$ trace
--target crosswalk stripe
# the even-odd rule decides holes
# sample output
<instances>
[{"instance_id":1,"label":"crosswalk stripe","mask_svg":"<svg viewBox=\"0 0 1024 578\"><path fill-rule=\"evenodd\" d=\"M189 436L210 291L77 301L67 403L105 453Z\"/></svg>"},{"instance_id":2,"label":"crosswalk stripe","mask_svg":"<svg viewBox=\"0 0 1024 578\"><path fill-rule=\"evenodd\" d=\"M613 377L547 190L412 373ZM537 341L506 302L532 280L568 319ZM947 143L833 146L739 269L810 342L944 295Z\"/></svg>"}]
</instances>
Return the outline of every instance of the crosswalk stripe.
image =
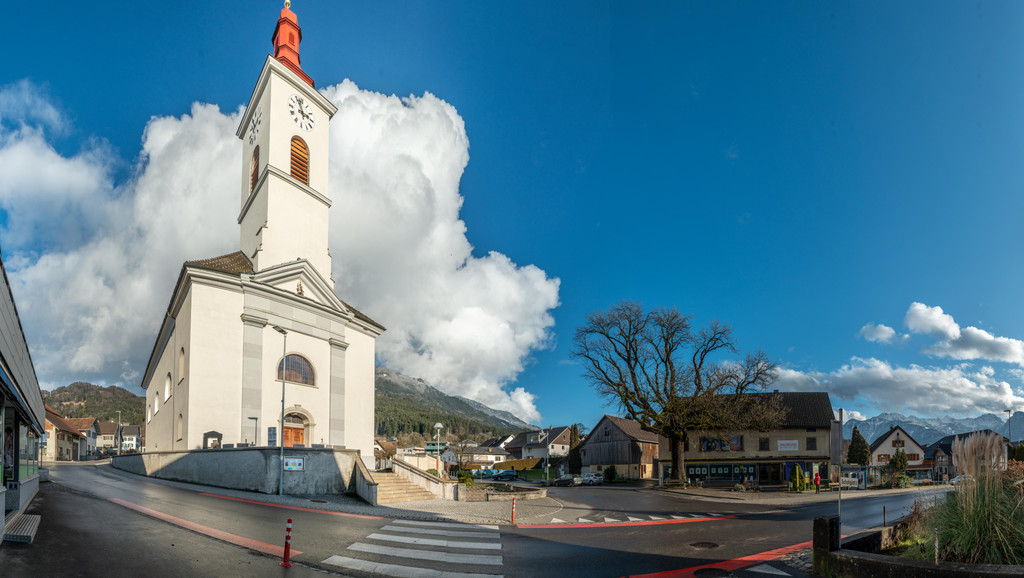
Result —
<instances>
[{"instance_id":1,"label":"crosswalk stripe","mask_svg":"<svg viewBox=\"0 0 1024 578\"><path fill-rule=\"evenodd\" d=\"M621 520L617 520L609 517L605 517L604 520L605 523L619 523L623 522Z\"/></svg>"},{"instance_id":2,"label":"crosswalk stripe","mask_svg":"<svg viewBox=\"0 0 1024 578\"><path fill-rule=\"evenodd\" d=\"M566 523L566 521L556 518L552 518L550 522L550 523L555 524L561 524Z\"/></svg>"},{"instance_id":3,"label":"crosswalk stripe","mask_svg":"<svg viewBox=\"0 0 1024 578\"><path fill-rule=\"evenodd\" d=\"M713 513L709 513L708 516L715 517L720 517L721 515L722 514Z\"/></svg>"},{"instance_id":4,"label":"crosswalk stripe","mask_svg":"<svg viewBox=\"0 0 1024 578\"><path fill-rule=\"evenodd\" d=\"M667 519L663 517L653 516L653 515L648 517L652 520L663 520Z\"/></svg>"},{"instance_id":5,"label":"crosswalk stripe","mask_svg":"<svg viewBox=\"0 0 1024 578\"><path fill-rule=\"evenodd\" d=\"M671 518L679 520L680 519L687 519L687 516L671 515Z\"/></svg>"},{"instance_id":6,"label":"crosswalk stripe","mask_svg":"<svg viewBox=\"0 0 1024 578\"><path fill-rule=\"evenodd\" d=\"M473 524L449 522L436 522L413 520L396 519L394 523L400 524L447 528L454 529L481 529L498 530L498 525L491 525Z\"/></svg>"},{"instance_id":7,"label":"crosswalk stripe","mask_svg":"<svg viewBox=\"0 0 1024 578\"><path fill-rule=\"evenodd\" d=\"M456 548L483 549L501 550L501 544L490 542L468 542L420 538L409 536L399 536L384 534L372 533L366 538L379 540L421 545Z\"/></svg>"},{"instance_id":8,"label":"crosswalk stripe","mask_svg":"<svg viewBox=\"0 0 1024 578\"><path fill-rule=\"evenodd\" d=\"M595 521L584 518L580 517L582 518L578 518L578 523L595 523L593 522Z\"/></svg>"},{"instance_id":9,"label":"crosswalk stripe","mask_svg":"<svg viewBox=\"0 0 1024 578\"><path fill-rule=\"evenodd\" d=\"M441 551L406 548L402 548L357 542L349 546L348 549L363 552L388 556L466 564L493 565L503 565L502 556L469 554L460 554Z\"/></svg>"},{"instance_id":10,"label":"crosswalk stripe","mask_svg":"<svg viewBox=\"0 0 1024 578\"><path fill-rule=\"evenodd\" d=\"M629 521L634 522L643 521L647 521L640 518L633 517L629 516L631 517L628 517Z\"/></svg>"},{"instance_id":11,"label":"crosswalk stripe","mask_svg":"<svg viewBox=\"0 0 1024 578\"><path fill-rule=\"evenodd\" d=\"M364 572L400 578L504 578L500 575L440 571L431 569L379 563L335 555L323 560L322 563Z\"/></svg>"},{"instance_id":12,"label":"crosswalk stripe","mask_svg":"<svg viewBox=\"0 0 1024 578\"><path fill-rule=\"evenodd\" d=\"M496 531L492 532L457 531L415 527L409 527L397 525L386 525L380 529L409 533L426 534L437 536L441 536L471 538L500 538L500 533Z\"/></svg>"},{"instance_id":13,"label":"crosswalk stripe","mask_svg":"<svg viewBox=\"0 0 1024 578\"><path fill-rule=\"evenodd\" d=\"M751 567L744 569L747 571L782 576L793 576L786 572L776 568L767 564L762 564L760 565Z\"/></svg>"}]
</instances>

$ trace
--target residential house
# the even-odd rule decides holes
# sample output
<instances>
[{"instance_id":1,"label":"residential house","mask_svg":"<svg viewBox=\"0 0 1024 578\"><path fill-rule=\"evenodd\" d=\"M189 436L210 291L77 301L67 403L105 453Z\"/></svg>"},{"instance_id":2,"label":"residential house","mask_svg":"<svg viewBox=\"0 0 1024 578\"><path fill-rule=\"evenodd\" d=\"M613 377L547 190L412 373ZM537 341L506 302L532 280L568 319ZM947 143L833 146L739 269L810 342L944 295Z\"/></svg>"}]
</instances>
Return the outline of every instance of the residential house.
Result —
<instances>
[{"instance_id":1,"label":"residential house","mask_svg":"<svg viewBox=\"0 0 1024 578\"><path fill-rule=\"evenodd\" d=\"M526 441L521 451L523 459L538 458L544 459L552 462L569 454L570 429L567 425L559 427L554 427L532 432L527 432Z\"/></svg>"},{"instance_id":2,"label":"residential house","mask_svg":"<svg viewBox=\"0 0 1024 578\"><path fill-rule=\"evenodd\" d=\"M98 439L98 448L105 453L116 453L121 446L121 429L118 423L112 422L99 422L100 435Z\"/></svg>"},{"instance_id":3,"label":"residential house","mask_svg":"<svg viewBox=\"0 0 1024 578\"><path fill-rule=\"evenodd\" d=\"M919 444L900 426L892 426L888 431L877 438L870 446L870 466L884 466L888 464L897 449L901 449L907 456L907 475L913 478L929 478L932 469L925 462L925 449Z\"/></svg>"},{"instance_id":4,"label":"residential house","mask_svg":"<svg viewBox=\"0 0 1024 578\"><path fill-rule=\"evenodd\" d=\"M501 448L474 446L459 444L458 446L449 448L442 453L441 460L453 464L460 464L468 469L477 468L490 469L497 463L510 459L510 454Z\"/></svg>"},{"instance_id":5,"label":"residential house","mask_svg":"<svg viewBox=\"0 0 1024 578\"><path fill-rule=\"evenodd\" d=\"M524 448L528 442L528 437L531 432L521 432L517 434L510 440L506 442L503 448L506 451L510 454L511 459L522 459Z\"/></svg>"},{"instance_id":6,"label":"residential house","mask_svg":"<svg viewBox=\"0 0 1024 578\"><path fill-rule=\"evenodd\" d=\"M73 425L69 423L52 408L44 404L46 416L45 420L46 440L42 447L42 461L71 461L78 460L81 445L80 440L85 437Z\"/></svg>"},{"instance_id":7,"label":"residential house","mask_svg":"<svg viewBox=\"0 0 1024 578\"><path fill-rule=\"evenodd\" d=\"M122 437L120 445L122 452L136 452L141 450L142 445L141 441L142 439L141 428L137 425L126 425L122 427Z\"/></svg>"},{"instance_id":8,"label":"residential house","mask_svg":"<svg viewBox=\"0 0 1024 578\"><path fill-rule=\"evenodd\" d=\"M609 466L614 466L618 477L629 479L642 479L655 477L655 462L658 456L658 438L657 434L643 430L638 422L605 414L595 426L587 437L579 446L583 473L603 473Z\"/></svg>"},{"instance_id":9,"label":"residential house","mask_svg":"<svg viewBox=\"0 0 1024 578\"><path fill-rule=\"evenodd\" d=\"M514 434L508 434L508 435L491 438L479 444L482 447L491 447L500 448L504 449L506 444L513 440L517 436Z\"/></svg>"},{"instance_id":10,"label":"residential house","mask_svg":"<svg viewBox=\"0 0 1024 578\"><path fill-rule=\"evenodd\" d=\"M980 430L955 434L944 437L927 446L924 452L925 464L930 470L931 479L938 481L954 477L960 474L957 466L954 462L952 447L954 441L958 438L962 440L974 434L988 434L997 433L989 429ZM1008 438L1001 436L1004 440L1008 444ZM1003 462L1007 461L1005 452Z\"/></svg>"},{"instance_id":11,"label":"residential house","mask_svg":"<svg viewBox=\"0 0 1024 578\"><path fill-rule=\"evenodd\" d=\"M836 440L838 450L839 429L828 394L823 392L779 392L749 395L759 396L779 396L786 417L772 431L702 432L689 432L683 450L685 478L710 484L729 485L748 481L763 486L784 485L790 478L797 464L808 478L813 478L814 473L821 473L824 478L828 474L827 466L832 462L832 441ZM666 438L662 437L659 452L660 470L666 479L671 477L671 447Z\"/></svg>"},{"instance_id":12,"label":"residential house","mask_svg":"<svg viewBox=\"0 0 1024 578\"><path fill-rule=\"evenodd\" d=\"M86 417L82 418L65 418L67 422L73 426L77 431L83 435L83 439L80 442L79 459L85 459L90 458L97 452L97 444L100 433L98 419L91 417Z\"/></svg>"}]
</instances>

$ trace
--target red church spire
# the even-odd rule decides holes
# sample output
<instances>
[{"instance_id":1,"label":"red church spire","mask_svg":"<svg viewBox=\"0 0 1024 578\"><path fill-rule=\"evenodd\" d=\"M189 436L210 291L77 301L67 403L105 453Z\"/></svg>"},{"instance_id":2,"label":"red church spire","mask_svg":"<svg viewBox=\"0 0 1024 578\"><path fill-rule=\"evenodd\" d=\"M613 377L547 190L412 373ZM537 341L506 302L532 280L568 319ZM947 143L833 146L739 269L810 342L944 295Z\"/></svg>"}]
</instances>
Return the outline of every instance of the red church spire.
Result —
<instances>
[{"instance_id":1,"label":"red church spire","mask_svg":"<svg viewBox=\"0 0 1024 578\"><path fill-rule=\"evenodd\" d=\"M315 88L313 80L301 69L299 53L299 47L302 35L295 13L290 10L290 1L286 0L272 38L272 43L274 47L273 57L286 66L311 86Z\"/></svg>"}]
</instances>

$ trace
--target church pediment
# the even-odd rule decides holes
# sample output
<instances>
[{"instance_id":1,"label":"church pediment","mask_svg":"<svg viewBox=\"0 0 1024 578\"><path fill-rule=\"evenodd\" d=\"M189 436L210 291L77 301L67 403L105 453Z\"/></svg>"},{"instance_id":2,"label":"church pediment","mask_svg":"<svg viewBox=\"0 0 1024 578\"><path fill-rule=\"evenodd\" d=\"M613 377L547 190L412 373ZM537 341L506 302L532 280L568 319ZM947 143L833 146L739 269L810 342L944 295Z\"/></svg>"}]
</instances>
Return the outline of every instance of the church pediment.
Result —
<instances>
[{"instance_id":1,"label":"church pediment","mask_svg":"<svg viewBox=\"0 0 1024 578\"><path fill-rule=\"evenodd\" d=\"M335 309L347 315L351 314L348 307L338 298L333 289L308 261L303 258L292 262L279 265L261 271L251 276L254 282L265 284L308 300L323 306Z\"/></svg>"}]
</instances>

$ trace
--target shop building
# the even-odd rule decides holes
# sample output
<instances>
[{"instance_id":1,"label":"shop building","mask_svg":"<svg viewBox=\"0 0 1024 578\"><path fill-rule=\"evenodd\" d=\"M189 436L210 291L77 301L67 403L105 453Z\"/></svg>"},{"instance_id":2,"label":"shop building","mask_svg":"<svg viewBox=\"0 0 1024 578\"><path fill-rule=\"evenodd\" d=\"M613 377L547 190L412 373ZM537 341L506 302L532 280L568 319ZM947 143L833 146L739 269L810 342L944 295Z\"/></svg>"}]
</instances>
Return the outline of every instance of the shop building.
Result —
<instances>
[{"instance_id":1,"label":"shop building","mask_svg":"<svg viewBox=\"0 0 1024 578\"><path fill-rule=\"evenodd\" d=\"M690 432L683 448L685 473L682 477L691 481L715 485L731 485L745 482L765 487L782 486L788 483L798 465L810 480L817 471L827 478L828 465L839 460L833 460L841 435L828 394L823 392L785 392L753 395L779 395L786 415L777 428L766 432L750 431L728 432ZM659 436L659 471L667 479L672 477L671 447L666 438Z\"/></svg>"},{"instance_id":2,"label":"shop building","mask_svg":"<svg viewBox=\"0 0 1024 578\"><path fill-rule=\"evenodd\" d=\"M0 286L0 391L0 432L2 436L2 483L0 487L0 498L5 508L5 519L13 519L12 512L22 511L37 493L39 485L39 441L45 430L45 412L40 389L13 296L6 271L0 259L0 271L2 275Z\"/></svg>"}]
</instances>

